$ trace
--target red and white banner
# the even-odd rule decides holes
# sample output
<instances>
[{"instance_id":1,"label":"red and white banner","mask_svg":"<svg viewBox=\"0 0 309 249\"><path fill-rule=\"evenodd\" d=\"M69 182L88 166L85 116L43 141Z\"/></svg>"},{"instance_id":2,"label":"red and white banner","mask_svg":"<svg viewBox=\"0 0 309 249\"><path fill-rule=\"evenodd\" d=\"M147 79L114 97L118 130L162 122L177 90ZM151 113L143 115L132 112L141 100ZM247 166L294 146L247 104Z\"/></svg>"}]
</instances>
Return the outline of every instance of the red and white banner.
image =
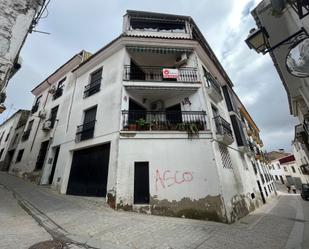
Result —
<instances>
[{"instance_id":1,"label":"red and white banner","mask_svg":"<svg viewBox=\"0 0 309 249\"><path fill-rule=\"evenodd\" d=\"M177 79L179 75L179 73L178 69L169 69L165 68L162 70L163 74L163 78L170 78Z\"/></svg>"}]
</instances>

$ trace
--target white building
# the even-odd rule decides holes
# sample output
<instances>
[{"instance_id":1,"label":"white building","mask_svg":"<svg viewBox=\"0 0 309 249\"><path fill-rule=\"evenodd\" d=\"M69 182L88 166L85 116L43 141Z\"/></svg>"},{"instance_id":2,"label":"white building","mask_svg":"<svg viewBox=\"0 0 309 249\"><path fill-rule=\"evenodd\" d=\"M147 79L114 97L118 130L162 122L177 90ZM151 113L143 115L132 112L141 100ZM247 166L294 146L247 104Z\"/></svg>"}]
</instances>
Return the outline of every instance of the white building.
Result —
<instances>
[{"instance_id":1,"label":"white building","mask_svg":"<svg viewBox=\"0 0 309 249\"><path fill-rule=\"evenodd\" d=\"M0 126L0 171L8 171L14 157L18 158L22 157L23 152L16 150L22 135L26 123L30 112L26 110L19 110L14 113L11 117L4 121Z\"/></svg>"},{"instance_id":2,"label":"white building","mask_svg":"<svg viewBox=\"0 0 309 249\"><path fill-rule=\"evenodd\" d=\"M232 222L252 211L264 201L275 195L273 184L266 169L257 127L232 89L233 85L191 17L136 11L128 11L124 18L123 33L88 59L89 54L84 52L74 57L60 68L32 91L36 99L25 135L29 134L28 139L19 144L19 148L25 149L23 160L11 167L11 172L43 184L49 184L63 194L95 196L105 197L109 205L118 209L132 210L162 215L207 219L225 222ZM255 127L255 138L247 133L246 122L243 116ZM254 146L249 144L248 140L255 140ZM63 96L57 96L60 88Z\"/></svg>"},{"instance_id":3,"label":"white building","mask_svg":"<svg viewBox=\"0 0 309 249\"><path fill-rule=\"evenodd\" d=\"M36 24L38 21L40 12L46 0L2 0L0 3L0 16L1 18L0 31L0 90L1 94L0 99L0 103L3 103L5 99L5 89L9 80L21 66L21 60L19 57L19 53L23 45L28 34Z\"/></svg>"},{"instance_id":4,"label":"white building","mask_svg":"<svg viewBox=\"0 0 309 249\"><path fill-rule=\"evenodd\" d=\"M298 1L294 0L290 1L280 0L264 0L251 12L257 24L257 29L252 29L247 40L249 47L254 49L258 52L265 54L269 52L278 73L287 93L291 115L299 119L300 124L295 127L295 135L294 144L299 144L299 153L309 155L309 71L308 67L309 61L308 56L309 52L309 5L308 1ZM304 173L309 174L309 167ZM305 165L303 168L306 169Z\"/></svg>"}]
</instances>

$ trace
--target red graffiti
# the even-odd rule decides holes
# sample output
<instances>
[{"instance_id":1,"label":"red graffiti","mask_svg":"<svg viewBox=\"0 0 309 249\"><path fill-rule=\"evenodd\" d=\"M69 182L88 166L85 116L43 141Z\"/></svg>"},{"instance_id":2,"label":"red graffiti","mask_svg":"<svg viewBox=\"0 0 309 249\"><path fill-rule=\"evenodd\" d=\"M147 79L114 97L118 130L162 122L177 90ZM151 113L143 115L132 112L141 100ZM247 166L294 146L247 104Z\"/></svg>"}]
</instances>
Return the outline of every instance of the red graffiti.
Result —
<instances>
[{"instance_id":1,"label":"red graffiti","mask_svg":"<svg viewBox=\"0 0 309 249\"><path fill-rule=\"evenodd\" d=\"M156 191L158 191L160 184L163 189L170 187L176 184L181 184L187 182L191 182L193 179L193 173L188 171L181 172L179 171L172 172L169 170L165 170L162 175L158 169L157 168L156 173Z\"/></svg>"}]
</instances>

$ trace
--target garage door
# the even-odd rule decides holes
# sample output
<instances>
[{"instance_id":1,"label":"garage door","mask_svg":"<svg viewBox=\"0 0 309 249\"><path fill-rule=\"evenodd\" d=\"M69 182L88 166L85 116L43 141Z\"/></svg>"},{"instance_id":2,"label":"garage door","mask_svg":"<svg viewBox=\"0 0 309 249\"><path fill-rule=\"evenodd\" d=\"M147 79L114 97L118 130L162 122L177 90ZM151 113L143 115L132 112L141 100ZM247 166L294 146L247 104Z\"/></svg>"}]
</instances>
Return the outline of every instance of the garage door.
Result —
<instances>
[{"instance_id":1,"label":"garage door","mask_svg":"<svg viewBox=\"0 0 309 249\"><path fill-rule=\"evenodd\" d=\"M105 144L100 146L99 146L77 151L74 152L73 157L69 180L67 191L67 194L85 196L92 196L105 197L106 195L107 182L110 148L110 144Z\"/></svg>"}]
</instances>

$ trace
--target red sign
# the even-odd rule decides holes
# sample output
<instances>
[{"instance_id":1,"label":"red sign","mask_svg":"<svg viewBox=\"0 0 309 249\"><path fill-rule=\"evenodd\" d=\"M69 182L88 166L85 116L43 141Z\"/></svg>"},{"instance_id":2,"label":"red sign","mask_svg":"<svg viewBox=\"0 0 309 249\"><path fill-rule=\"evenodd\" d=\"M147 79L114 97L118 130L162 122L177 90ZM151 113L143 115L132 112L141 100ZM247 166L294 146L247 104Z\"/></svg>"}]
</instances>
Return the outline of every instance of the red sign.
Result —
<instances>
[{"instance_id":1,"label":"red sign","mask_svg":"<svg viewBox=\"0 0 309 249\"><path fill-rule=\"evenodd\" d=\"M172 78L177 79L179 75L178 69L168 69L164 68L162 72L163 72L163 78Z\"/></svg>"}]
</instances>

